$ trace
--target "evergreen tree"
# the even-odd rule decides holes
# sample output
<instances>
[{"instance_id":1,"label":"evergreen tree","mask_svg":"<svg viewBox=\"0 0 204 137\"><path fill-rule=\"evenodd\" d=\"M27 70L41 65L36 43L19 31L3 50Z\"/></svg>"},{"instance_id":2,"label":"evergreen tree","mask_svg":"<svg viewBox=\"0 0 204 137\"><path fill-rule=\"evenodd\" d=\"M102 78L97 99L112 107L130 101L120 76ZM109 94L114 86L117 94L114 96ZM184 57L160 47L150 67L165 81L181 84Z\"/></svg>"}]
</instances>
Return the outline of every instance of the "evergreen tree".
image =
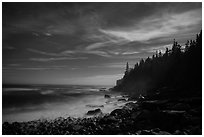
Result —
<instances>
[{"instance_id":1,"label":"evergreen tree","mask_svg":"<svg viewBox=\"0 0 204 137\"><path fill-rule=\"evenodd\" d=\"M173 48L169 50L167 47L164 54L156 52L157 53L151 57L153 58L141 59L139 63L136 63L134 69L130 71L128 62L127 61L125 74L123 78L123 82L115 87L115 89L120 90L130 91L131 92L138 93L141 91L148 91L146 92L155 91L152 89L156 89L164 87L185 88L187 89L192 88L196 88L200 89L202 84L202 31L196 36L196 40L191 40L186 42L185 50L181 50L181 46L174 39L172 47Z\"/></svg>"}]
</instances>

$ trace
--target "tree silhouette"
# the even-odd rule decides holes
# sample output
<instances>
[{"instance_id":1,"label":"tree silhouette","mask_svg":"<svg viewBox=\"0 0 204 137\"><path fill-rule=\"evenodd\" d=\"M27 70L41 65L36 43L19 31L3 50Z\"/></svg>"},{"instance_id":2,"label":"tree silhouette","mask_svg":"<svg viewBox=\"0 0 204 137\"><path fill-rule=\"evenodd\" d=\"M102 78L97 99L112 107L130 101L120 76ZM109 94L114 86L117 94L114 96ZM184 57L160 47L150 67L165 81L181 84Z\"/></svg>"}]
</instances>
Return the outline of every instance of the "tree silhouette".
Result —
<instances>
[{"instance_id":1,"label":"tree silhouette","mask_svg":"<svg viewBox=\"0 0 204 137\"><path fill-rule=\"evenodd\" d=\"M129 67L127 62L126 69L126 73L128 69L128 75L125 73L124 77L122 78L122 82L114 87L114 89L133 93L137 94L144 93L150 93L156 91L155 89L166 87L180 88L185 89L201 89L202 85L202 31L196 35L196 40L188 40L185 45L185 49L182 49L180 43L179 45L174 38L172 49L165 48L167 49L163 55L160 50L155 52L157 53L153 55L152 58L149 57L145 59L141 59L139 63L136 63L133 69L129 71Z\"/></svg>"}]
</instances>

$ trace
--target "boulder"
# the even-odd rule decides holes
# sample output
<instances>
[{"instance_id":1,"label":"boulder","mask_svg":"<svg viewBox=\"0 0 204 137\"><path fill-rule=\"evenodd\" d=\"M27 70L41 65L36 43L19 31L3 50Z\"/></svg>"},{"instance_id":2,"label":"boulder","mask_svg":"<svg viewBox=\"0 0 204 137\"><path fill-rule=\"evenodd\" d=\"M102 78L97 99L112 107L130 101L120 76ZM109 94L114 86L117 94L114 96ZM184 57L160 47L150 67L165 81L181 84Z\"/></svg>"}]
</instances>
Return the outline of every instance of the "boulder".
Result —
<instances>
[{"instance_id":1,"label":"boulder","mask_svg":"<svg viewBox=\"0 0 204 137\"><path fill-rule=\"evenodd\" d=\"M102 113L101 109L94 109L96 110L91 110L87 112L87 115L94 115L101 114Z\"/></svg>"},{"instance_id":2,"label":"boulder","mask_svg":"<svg viewBox=\"0 0 204 137\"><path fill-rule=\"evenodd\" d=\"M140 106L138 104L133 102L129 102L128 104L127 102L123 108L128 109L136 109Z\"/></svg>"},{"instance_id":3,"label":"boulder","mask_svg":"<svg viewBox=\"0 0 204 137\"><path fill-rule=\"evenodd\" d=\"M117 109L113 110L110 114L110 116L116 116L123 117L127 117L128 113L129 115L128 110L122 109Z\"/></svg>"},{"instance_id":4,"label":"boulder","mask_svg":"<svg viewBox=\"0 0 204 137\"><path fill-rule=\"evenodd\" d=\"M100 89L98 90L100 91L107 91L106 88L102 88Z\"/></svg>"},{"instance_id":5,"label":"boulder","mask_svg":"<svg viewBox=\"0 0 204 137\"><path fill-rule=\"evenodd\" d=\"M111 96L106 94L103 96L106 98L111 98Z\"/></svg>"}]
</instances>

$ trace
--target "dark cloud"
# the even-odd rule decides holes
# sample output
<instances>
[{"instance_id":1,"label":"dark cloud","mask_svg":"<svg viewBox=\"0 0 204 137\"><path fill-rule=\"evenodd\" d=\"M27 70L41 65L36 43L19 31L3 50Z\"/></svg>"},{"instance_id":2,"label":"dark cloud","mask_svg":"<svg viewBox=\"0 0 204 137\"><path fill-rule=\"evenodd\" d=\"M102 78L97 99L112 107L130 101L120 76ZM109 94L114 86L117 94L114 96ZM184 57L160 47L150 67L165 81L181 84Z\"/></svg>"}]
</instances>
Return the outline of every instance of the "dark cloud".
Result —
<instances>
[{"instance_id":1,"label":"dark cloud","mask_svg":"<svg viewBox=\"0 0 204 137\"><path fill-rule=\"evenodd\" d=\"M31 83L47 83L62 82L67 83L63 80L71 78L74 83L74 76L78 82L81 77L85 82L85 77L90 80L108 77L112 76L116 78L119 73L124 73L121 69L123 63L129 61L132 65L141 59L150 56L158 50L163 51L166 47L170 47L174 37L182 44L188 39L194 38L194 35L200 31L202 24L201 12L202 3L167 3L152 3L148 2L144 3L83 3L76 3L72 2L64 3L25 3L3 2L2 7L3 14L2 18L3 58L3 64L7 69L3 69L3 81L10 82L21 81L14 77L22 77L21 83L28 81ZM52 66L62 66L64 65L68 67L63 67L59 70L55 68L49 69ZM9 66L9 64L18 64L21 66ZM35 70L42 70L34 73ZM49 80L56 77L56 80ZM26 69L26 73L22 72ZM32 70L32 74L28 72ZM43 80L40 76L44 76Z\"/></svg>"}]
</instances>

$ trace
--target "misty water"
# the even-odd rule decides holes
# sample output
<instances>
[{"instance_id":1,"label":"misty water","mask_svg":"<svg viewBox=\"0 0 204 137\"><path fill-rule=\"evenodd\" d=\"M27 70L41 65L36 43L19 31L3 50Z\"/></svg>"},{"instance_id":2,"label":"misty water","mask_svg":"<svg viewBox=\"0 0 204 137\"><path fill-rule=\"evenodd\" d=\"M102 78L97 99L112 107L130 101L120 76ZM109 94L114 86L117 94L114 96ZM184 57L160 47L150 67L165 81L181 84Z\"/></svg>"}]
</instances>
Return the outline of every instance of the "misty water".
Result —
<instances>
[{"instance_id":1,"label":"misty water","mask_svg":"<svg viewBox=\"0 0 204 137\"><path fill-rule=\"evenodd\" d=\"M87 111L92 110L99 108L101 109L103 113L109 113L114 109L122 107L125 103L117 100L121 97L120 93L106 90L99 90L105 86L55 86L45 85L41 86L37 85L31 85L29 86L20 86L3 87L3 110L2 117L4 123L5 121L10 122L18 121L19 122L24 121L28 121L40 119L53 119L59 117L66 117L70 116L75 117L87 117ZM108 94L112 96L111 98L104 98L104 94ZM111 87L105 87L107 89Z\"/></svg>"}]
</instances>

